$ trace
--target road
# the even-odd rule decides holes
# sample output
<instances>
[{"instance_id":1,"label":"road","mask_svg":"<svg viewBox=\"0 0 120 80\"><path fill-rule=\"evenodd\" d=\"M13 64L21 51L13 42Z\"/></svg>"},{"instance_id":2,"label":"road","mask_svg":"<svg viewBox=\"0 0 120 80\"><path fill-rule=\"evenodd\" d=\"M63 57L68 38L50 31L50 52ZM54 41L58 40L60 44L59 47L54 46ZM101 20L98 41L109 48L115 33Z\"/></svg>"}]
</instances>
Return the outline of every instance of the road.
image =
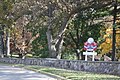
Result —
<instances>
[{"instance_id":1,"label":"road","mask_svg":"<svg viewBox=\"0 0 120 80\"><path fill-rule=\"evenodd\" d=\"M26 70L22 68L14 67L6 65L4 65L0 64L0 80L57 80L57 79L50 77L50 76L39 73L32 71Z\"/></svg>"}]
</instances>

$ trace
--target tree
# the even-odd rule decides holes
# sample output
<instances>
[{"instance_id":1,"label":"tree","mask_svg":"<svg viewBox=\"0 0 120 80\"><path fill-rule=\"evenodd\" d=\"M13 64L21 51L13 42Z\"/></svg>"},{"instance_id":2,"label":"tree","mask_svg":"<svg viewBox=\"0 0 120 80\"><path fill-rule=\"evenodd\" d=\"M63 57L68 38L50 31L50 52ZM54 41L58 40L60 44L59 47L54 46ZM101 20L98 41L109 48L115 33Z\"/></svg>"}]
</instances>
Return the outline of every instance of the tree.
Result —
<instances>
[{"instance_id":1,"label":"tree","mask_svg":"<svg viewBox=\"0 0 120 80\"><path fill-rule=\"evenodd\" d=\"M35 29L38 30L42 27L47 28L47 38L48 42L49 50L50 57L55 58L61 58L61 53L63 44L64 32L65 32L67 27L70 20L71 19L73 18L75 14L79 13L79 11L85 11L91 8L92 9L97 10L106 7L106 6L108 7L114 2L111 0L105 0L107 1L101 0L102 1L96 0L90 0L82 2L81 0L74 1L68 0L52 0L48 1L48 0L41 1L31 0L33 1L28 0L25 0L21 1L16 1L13 10L13 14L15 18L14 21L16 22L17 20L25 15L30 16L28 17L29 21L28 23L29 24L25 25L29 27L29 30ZM50 20L49 17L46 16L47 12L47 9L50 9L48 5L49 2L53 7L51 8L53 12L50 12L55 16L51 16ZM48 26L46 24L47 22L45 21L49 21Z\"/></svg>"},{"instance_id":2,"label":"tree","mask_svg":"<svg viewBox=\"0 0 120 80\"><path fill-rule=\"evenodd\" d=\"M48 42L49 44L48 45L52 47L51 51L53 51L49 53L54 53L52 54L57 56L53 56L51 57L55 57L59 56L59 59L61 55L60 51L61 53L61 48L60 47L62 46L63 42L63 35L66 30L67 24L68 24L70 19L72 19L75 14L79 13L79 11L84 11L91 8L95 10L96 10L100 9L109 5L111 5L112 1L107 1L103 2L105 1L99 1L101 2L97 1L92 0L94 1L83 1L85 2L77 1L67 1L69 2L65 1L63 1L57 2L60 4L62 5L60 5L57 6L62 7L62 12L64 16L60 16L64 18L61 20L64 20L60 22L63 22L59 24L61 24L60 31L59 30L58 34L55 39L51 38L52 34L51 36L50 32L48 36L49 36ZM49 33L51 30L52 30L51 27L53 25L50 24L48 28ZM63 6L62 4L63 2L64 3ZM93 3L92 5L90 4ZM83 5L86 4L88 5ZM100 5L99 7L97 6Z\"/></svg>"},{"instance_id":3,"label":"tree","mask_svg":"<svg viewBox=\"0 0 120 80\"><path fill-rule=\"evenodd\" d=\"M6 55L9 54L10 51L10 47L9 47L9 36L6 36L6 41L3 41L3 38L4 38L3 36L4 36L4 32L6 32L7 34L9 34L9 29L10 29L10 27L12 24L13 23L13 20L11 14L13 6L12 6L14 2L12 0L3 0L0 2L0 15L1 17L0 17L1 28L3 30L2 32L3 34L1 35L2 37L1 37L1 41L3 42L1 44L3 45L2 51L3 50L3 53L1 52L2 54ZM7 48L7 50L6 51L4 51ZM8 32L6 32L7 30ZM6 42L5 44L4 42ZM6 31L3 31L6 30ZM3 27L3 28L2 27ZM5 54L4 53L5 53Z\"/></svg>"},{"instance_id":4,"label":"tree","mask_svg":"<svg viewBox=\"0 0 120 80\"><path fill-rule=\"evenodd\" d=\"M70 36L73 41L72 41L68 44L72 44L72 46L74 42L75 46L72 47L76 53L76 56L78 60L80 56L79 57L79 52L76 50L80 50L81 56L82 54L84 41L85 43L89 37L93 37L95 40L96 42L100 36L100 30L101 30L103 26L102 27L103 23L101 21L97 21L97 19L104 17L106 15L108 15L108 11L107 13L105 9L99 10L97 11L96 9L95 11L91 9L89 9L89 10L81 12L74 17L72 21L71 19L71 22L68 27L68 31L67 33L66 32L67 36L71 35ZM70 34L68 34L67 34L68 33ZM94 35L95 34L97 35ZM69 39L70 41L70 38Z\"/></svg>"}]
</instances>

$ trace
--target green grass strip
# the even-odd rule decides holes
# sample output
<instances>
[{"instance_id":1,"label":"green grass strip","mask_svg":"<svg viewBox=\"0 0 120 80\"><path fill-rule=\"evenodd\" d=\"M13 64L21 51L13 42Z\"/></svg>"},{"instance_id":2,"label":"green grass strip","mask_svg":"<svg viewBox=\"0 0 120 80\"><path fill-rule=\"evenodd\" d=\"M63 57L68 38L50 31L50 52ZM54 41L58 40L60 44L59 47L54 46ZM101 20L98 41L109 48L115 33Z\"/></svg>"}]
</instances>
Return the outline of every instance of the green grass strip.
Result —
<instances>
[{"instance_id":1,"label":"green grass strip","mask_svg":"<svg viewBox=\"0 0 120 80\"><path fill-rule=\"evenodd\" d=\"M44 72L56 75L63 77L68 80L120 80L120 77L119 76L104 74L93 73L89 72L77 71L70 70L60 69L47 67L35 66L25 66L25 68L29 69L33 69L38 72Z\"/></svg>"}]
</instances>

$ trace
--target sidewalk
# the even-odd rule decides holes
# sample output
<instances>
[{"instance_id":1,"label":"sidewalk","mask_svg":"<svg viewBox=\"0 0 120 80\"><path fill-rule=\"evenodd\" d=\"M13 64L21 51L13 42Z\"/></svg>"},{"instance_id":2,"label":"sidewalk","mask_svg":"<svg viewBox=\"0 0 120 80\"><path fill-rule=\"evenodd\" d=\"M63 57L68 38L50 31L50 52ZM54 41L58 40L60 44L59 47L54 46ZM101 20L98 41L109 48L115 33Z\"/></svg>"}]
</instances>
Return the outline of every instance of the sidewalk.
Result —
<instances>
[{"instance_id":1,"label":"sidewalk","mask_svg":"<svg viewBox=\"0 0 120 80\"><path fill-rule=\"evenodd\" d=\"M0 64L0 80L57 80L57 79L50 77L50 76L39 73L32 71L26 70L22 68L12 67L13 66L4 65Z\"/></svg>"}]
</instances>

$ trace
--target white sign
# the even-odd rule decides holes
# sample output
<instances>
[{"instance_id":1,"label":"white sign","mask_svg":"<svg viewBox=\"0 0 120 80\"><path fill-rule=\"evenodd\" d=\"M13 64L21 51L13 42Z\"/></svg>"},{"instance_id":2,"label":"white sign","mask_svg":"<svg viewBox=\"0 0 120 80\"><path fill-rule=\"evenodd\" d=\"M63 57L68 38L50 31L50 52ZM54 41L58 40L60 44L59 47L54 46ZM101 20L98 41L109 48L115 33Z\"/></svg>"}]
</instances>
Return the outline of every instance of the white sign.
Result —
<instances>
[{"instance_id":1,"label":"white sign","mask_svg":"<svg viewBox=\"0 0 120 80\"><path fill-rule=\"evenodd\" d=\"M87 57L88 55L92 55L92 60L93 62L96 54L97 56L97 52L92 51L94 52L89 52L85 51L87 52L83 52L83 55L85 55L85 61L87 61Z\"/></svg>"}]
</instances>

